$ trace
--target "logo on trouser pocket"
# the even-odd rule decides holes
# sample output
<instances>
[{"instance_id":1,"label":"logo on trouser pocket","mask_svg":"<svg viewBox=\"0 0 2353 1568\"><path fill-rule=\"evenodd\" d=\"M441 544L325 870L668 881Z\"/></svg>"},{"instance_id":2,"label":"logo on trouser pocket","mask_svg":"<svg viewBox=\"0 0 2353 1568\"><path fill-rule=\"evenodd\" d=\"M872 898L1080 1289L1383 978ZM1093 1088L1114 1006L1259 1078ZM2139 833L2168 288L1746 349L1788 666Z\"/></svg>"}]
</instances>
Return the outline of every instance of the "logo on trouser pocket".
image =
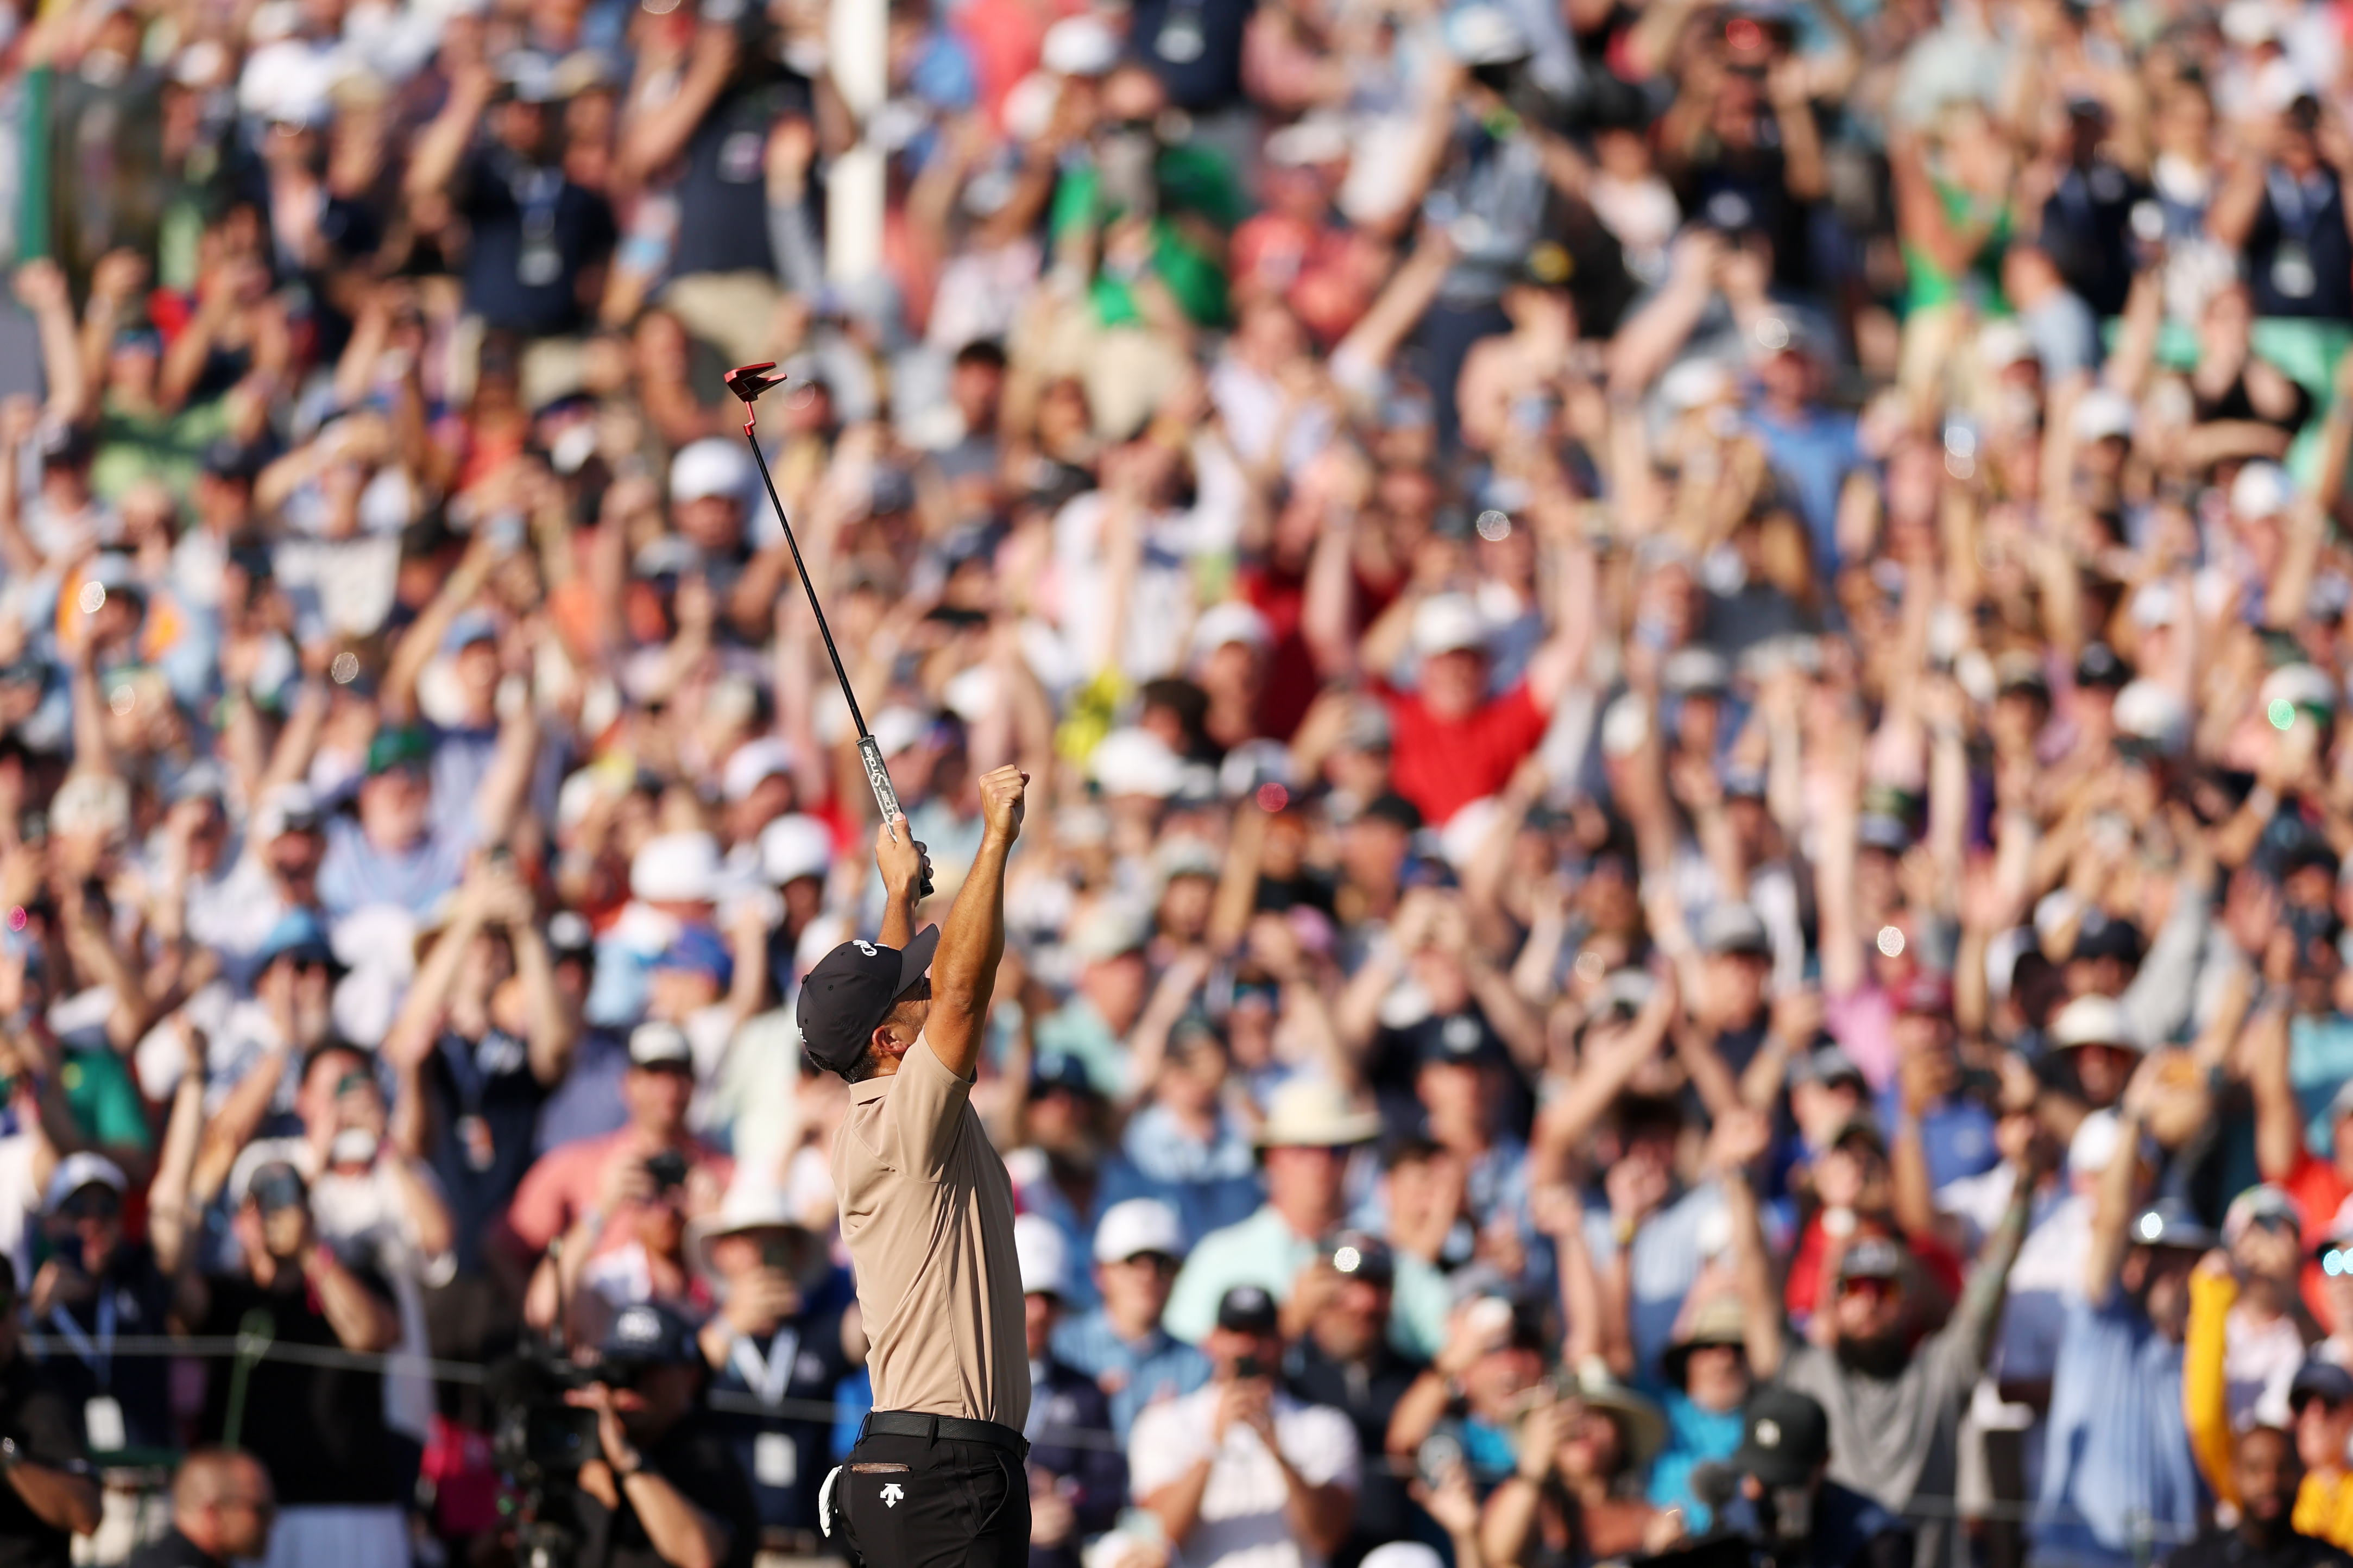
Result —
<instances>
[{"instance_id":1,"label":"logo on trouser pocket","mask_svg":"<svg viewBox=\"0 0 2353 1568\"><path fill-rule=\"evenodd\" d=\"M882 1487L880 1493L880 1498L886 1507L895 1508L897 1502L904 1496L902 1489L897 1483L890 1483Z\"/></svg>"}]
</instances>

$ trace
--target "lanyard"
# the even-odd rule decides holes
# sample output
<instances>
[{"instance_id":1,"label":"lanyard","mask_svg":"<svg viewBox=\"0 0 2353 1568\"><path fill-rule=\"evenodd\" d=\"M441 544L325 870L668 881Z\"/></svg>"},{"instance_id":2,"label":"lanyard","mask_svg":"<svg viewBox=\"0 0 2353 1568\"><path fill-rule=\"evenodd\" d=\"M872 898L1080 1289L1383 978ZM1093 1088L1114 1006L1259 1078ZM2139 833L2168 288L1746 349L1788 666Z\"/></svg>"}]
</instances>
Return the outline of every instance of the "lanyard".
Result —
<instances>
[{"instance_id":1,"label":"lanyard","mask_svg":"<svg viewBox=\"0 0 2353 1568\"><path fill-rule=\"evenodd\" d=\"M61 1304L52 1308L49 1317L53 1327L83 1363L93 1370L101 1390L108 1385L112 1347L116 1337L117 1297L111 1285L100 1279L96 1310L97 1341L95 1344Z\"/></svg>"},{"instance_id":2,"label":"lanyard","mask_svg":"<svg viewBox=\"0 0 2353 1568\"><path fill-rule=\"evenodd\" d=\"M2298 244L2308 244L2330 195L2327 177L2316 174L2308 182L2297 180L2276 168L2267 171L2265 178L2271 201L2283 231Z\"/></svg>"},{"instance_id":3,"label":"lanyard","mask_svg":"<svg viewBox=\"0 0 2353 1568\"><path fill-rule=\"evenodd\" d=\"M797 1358L798 1331L788 1327L778 1330L772 1342L771 1350L765 1362L749 1336L739 1335L733 1340L730 1354L731 1361L750 1389L764 1405L776 1405L783 1398Z\"/></svg>"}]
</instances>

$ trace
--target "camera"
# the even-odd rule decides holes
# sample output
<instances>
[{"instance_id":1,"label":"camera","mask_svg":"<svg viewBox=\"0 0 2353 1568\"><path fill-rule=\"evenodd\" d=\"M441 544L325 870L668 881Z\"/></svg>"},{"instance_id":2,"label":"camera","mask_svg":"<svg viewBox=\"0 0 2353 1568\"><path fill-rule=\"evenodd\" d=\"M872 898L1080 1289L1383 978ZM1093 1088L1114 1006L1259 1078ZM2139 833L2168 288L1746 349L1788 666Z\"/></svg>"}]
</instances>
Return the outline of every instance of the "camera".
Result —
<instances>
[{"instance_id":1,"label":"camera","mask_svg":"<svg viewBox=\"0 0 2353 1568\"><path fill-rule=\"evenodd\" d=\"M653 1184L657 1194L678 1188L685 1183L689 1171L688 1161L683 1154L674 1150L663 1150L647 1158L645 1168Z\"/></svg>"},{"instance_id":2,"label":"camera","mask_svg":"<svg viewBox=\"0 0 2353 1568\"><path fill-rule=\"evenodd\" d=\"M568 1404L565 1395L592 1383L591 1374L543 1346L533 1346L493 1365L485 1373L484 1392L491 1414L492 1463L520 1494L514 1517L516 1562L530 1568L567 1568L579 1546L575 1503L580 1468L601 1451L596 1410Z\"/></svg>"}]
</instances>

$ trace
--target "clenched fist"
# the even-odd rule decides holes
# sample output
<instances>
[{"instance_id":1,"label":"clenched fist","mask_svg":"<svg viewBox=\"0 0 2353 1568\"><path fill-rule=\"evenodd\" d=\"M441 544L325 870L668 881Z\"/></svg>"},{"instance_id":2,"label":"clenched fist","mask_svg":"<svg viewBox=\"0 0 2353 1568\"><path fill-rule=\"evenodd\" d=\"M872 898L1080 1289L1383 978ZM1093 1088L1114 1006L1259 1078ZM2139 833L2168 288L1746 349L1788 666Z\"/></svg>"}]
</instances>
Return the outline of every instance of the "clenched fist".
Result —
<instances>
[{"instance_id":1,"label":"clenched fist","mask_svg":"<svg viewBox=\"0 0 2353 1568\"><path fill-rule=\"evenodd\" d=\"M986 835L1000 843L1008 845L1018 837L1024 817L1026 786L1029 776L1016 766L1007 765L984 775L978 782Z\"/></svg>"},{"instance_id":2,"label":"clenched fist","mask_svg":"<svg viewBox=\"0 0 2353 1568\"><path fill-rule=\"evenodd\" d=\"M907 818L902 814L878 828L875 840L876 863L889 895L895 900L912 897L929 889L932 869L925 844L913 839Z\"/></svg>"}]
</instances>

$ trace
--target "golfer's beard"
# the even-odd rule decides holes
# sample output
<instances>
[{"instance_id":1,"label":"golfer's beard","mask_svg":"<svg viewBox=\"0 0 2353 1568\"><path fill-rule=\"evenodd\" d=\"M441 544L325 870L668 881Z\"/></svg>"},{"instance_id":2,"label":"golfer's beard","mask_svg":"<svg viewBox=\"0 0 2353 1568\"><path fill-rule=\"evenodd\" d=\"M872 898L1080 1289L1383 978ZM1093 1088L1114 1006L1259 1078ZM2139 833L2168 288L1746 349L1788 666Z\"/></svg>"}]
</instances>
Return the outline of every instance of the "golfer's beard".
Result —
<instances>
[{"instance_id":1,"label":"golfer's beard","mask_svg":"<svg viewBox=\"0 0 2353 1568\"><path fill-rule=\"evenodd\" d=\"M1876 1380L1888 1381L1901 1375L1908 1359L1909 1348L1906 1337L1899 1330L1868 1336L1839 1335L1834 1352L1841 1367Z\"/></svg>"}]
</instances>

